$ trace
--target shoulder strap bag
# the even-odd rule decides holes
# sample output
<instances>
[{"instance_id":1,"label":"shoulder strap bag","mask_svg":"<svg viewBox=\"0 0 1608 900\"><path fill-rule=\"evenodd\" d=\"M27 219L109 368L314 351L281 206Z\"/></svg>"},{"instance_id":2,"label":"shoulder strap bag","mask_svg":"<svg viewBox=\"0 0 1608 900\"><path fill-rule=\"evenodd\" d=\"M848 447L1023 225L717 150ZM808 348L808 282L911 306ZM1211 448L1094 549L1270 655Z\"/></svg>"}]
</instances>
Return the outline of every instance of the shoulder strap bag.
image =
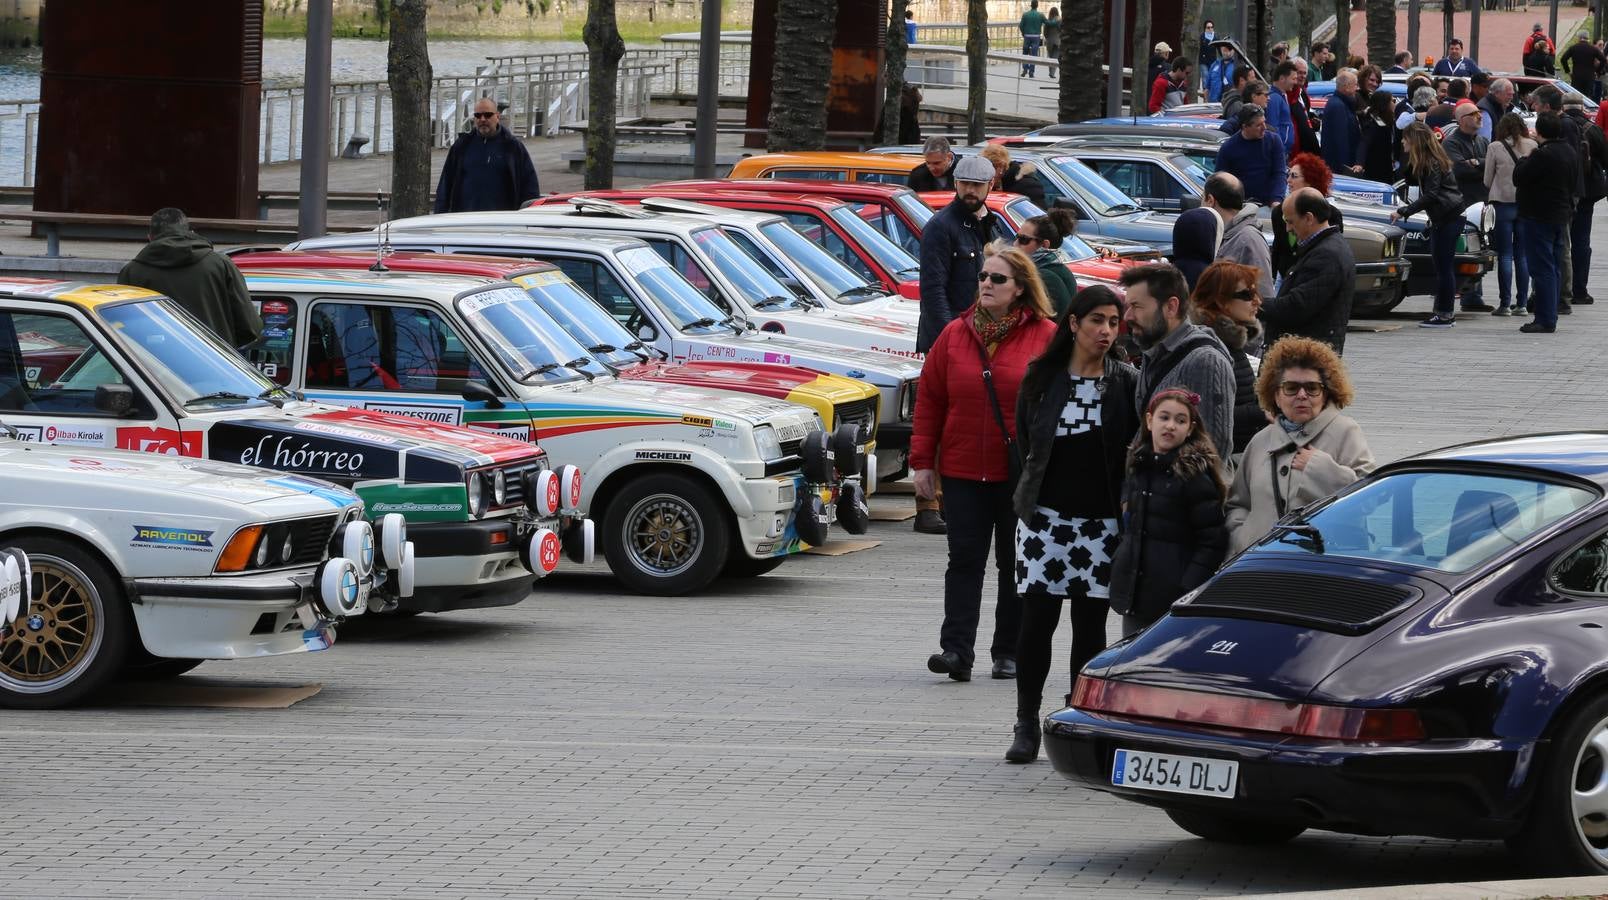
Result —
<instances>
[{"instance_id":1,"label":"shoulder strap bag","mask_svg":"<svg viewBox=\"0 0 1608 900\"><path fill-rule=\"evenodd\" d=\"M1015 485L1019 480L1023 468L1019 449L1006 424L1001 406L993 380L989 358L985 348L979 340L977 348L982 365L982 377L996 421L1000 428L1006 448L1008 464L1008 477L1010 485Z\"/></svg>"}]
</instances>

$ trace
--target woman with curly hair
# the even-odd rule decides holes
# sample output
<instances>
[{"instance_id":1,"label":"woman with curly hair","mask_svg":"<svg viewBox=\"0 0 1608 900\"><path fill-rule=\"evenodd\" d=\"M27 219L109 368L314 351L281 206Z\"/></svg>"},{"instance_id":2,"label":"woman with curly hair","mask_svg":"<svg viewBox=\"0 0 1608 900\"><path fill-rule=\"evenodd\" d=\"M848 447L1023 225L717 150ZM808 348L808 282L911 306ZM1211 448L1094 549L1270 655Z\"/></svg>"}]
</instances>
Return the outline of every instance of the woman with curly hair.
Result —
<instances>
[{"instance_id":1,"label":"woman with curly hair","mask_svg":"<svg viewBox=\"0 0 1608 900\"><path fill-rule=\"evenodd\" d=\"M1261 329L1257 316L1262 300L1258 291L1260 271L1254 267L1225 260L1212 263L1201 275L1190 298L1190 318L1194 323L1210 329L1221 339L1229 351L1235 378L1233 426L1233 448L1235 454L1242 453L1254 435L1268 423L1256 395L1255 376L1249 359L1260 349Z\"/></svg>"},{"instance_id":2,"label":"woman with curly hair","mask_svg":"<svg viewBox=\"0 0 1608 900\"><path fill-rule=\"evenodd\" d=\"M1329 344L1306 337L1287 337L1277 342L1263 357L1257 381L1257 394L1263 408L1276 419L1250 440L1228 494L1227 524L1230 532L1230 554L1239 552L1259 540L1283 515L1327 496L1372 472L1376 465L1360 425L1339 411L1354 400L1353 387L1341 358Z\"/></svg>"},{"instance_id":3,"label":"woman with curly hair","mask_svg":"<svg viewBox=\"0 0 1608 900\"><path fill-rule=\"evenodd\" d=\"M1294 154L1288 163L1286 196L1303 188L1311 187L1327 198L1331 196L1333 174L1323 157L1307 152ZM1271 248L1273 268L1277 275L1286 275L1293 266L1296 258L1296 238L1289 231L1283 219L1281 205L1275 204L1270 207L1274 236ZM1343 226L1343 221L1339 211L1330 204L1331 216L1328 225Z\"/></svg>"},{"instance_id":4,"label":"woman with curly hair","mask_svg":"<svg viewBox=\"0 0 1608 900\"><path fill-rule=\"evenodd\" d=\"M1220 460L1201 417L1199 396L1181 387L1159 390L1147 404L1142 428L1129 451L1124 489L1122 537L1112 564L1111 608L1121 614L1124 633L1133 634L1159 619L1177 598L1205 582L1223 562L1227 541L1223 505L1225 491Z\"/></svg>"}]
</instances>

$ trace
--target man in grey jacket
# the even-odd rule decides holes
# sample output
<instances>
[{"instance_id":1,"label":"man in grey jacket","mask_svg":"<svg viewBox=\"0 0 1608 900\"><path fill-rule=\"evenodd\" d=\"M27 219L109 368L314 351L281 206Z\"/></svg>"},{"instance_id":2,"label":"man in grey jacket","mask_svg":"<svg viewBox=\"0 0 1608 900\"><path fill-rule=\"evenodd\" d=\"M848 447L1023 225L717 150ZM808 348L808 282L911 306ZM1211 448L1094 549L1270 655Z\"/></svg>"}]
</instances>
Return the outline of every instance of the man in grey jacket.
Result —
<instances>
[{"instance_id":1,"label":"man in grey jacket","mask_svg":"<svg viewBox=\"0 0 1608 900\"><path fill-rule=\"evenodd\" d=\"M1209 177L1205 183L1203 206L1216 212L1224 222L1222 237L1216 258L1252 266L1259 270L1258 291L1263 298L1271 298L1274 292L1270 246L1258 220L1259 206L1246 203L1242 186L1237 177L1229 173L1218 172Z\"/></svg>"},{"instance_id":2,"label":"man in grey jacket","mask_svg":"<svg viewBox=\"0 0 1608 900\"><path fill-rule=\"evenodd\" d=\"M1221 458L1227 460L1233 451L1232 435L1235 394L1235 381L1228 349L1211 329L1189 323L1188 286L1182 272L1168 263L1157 263L1125 269L1120 280L1126 291L1127 310L1124 314L1130 333L1144 350L1135 398L1138 409L1143 411L1156 391L1177 386L1201 396L1200 408L1206 429Z\"/></svg>"}]
</instances>

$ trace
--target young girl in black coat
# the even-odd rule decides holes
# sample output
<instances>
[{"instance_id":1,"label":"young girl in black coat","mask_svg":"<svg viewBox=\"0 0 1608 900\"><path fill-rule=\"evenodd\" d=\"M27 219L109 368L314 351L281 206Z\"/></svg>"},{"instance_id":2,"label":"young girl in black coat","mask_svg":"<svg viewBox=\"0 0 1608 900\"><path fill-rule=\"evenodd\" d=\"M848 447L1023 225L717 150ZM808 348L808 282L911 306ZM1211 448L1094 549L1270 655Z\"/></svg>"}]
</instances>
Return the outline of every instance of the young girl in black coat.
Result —
<instances>
[{"instance_id":1,"label":"young girl in black coat","mask_svg":"<svg viewBox=\"0 0 1608 900\"><path fill-rule=\"evenodd\" d=\"M1219 459L1204 428L1197 395L1179 388L1157 392L1148 403L1142 428L1129 454L1127 476L1124 487L1123 535L1112 565L1111 608L1122 614L1125 634L1139 631L1164 615L1174 600L1206 581L1217 569L1225 556L1228 540L1224 509L1226 491Z\"/></svg>"}]
</instances>

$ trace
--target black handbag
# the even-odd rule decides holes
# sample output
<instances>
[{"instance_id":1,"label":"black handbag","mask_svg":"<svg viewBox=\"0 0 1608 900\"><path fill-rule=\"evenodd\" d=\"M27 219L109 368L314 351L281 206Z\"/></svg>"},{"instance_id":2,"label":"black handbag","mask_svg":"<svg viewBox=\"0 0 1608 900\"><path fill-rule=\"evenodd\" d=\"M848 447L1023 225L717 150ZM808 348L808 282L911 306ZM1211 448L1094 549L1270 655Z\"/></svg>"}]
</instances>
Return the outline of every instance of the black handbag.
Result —
<instances>
[{"instance_id":1,"label":"black handbag","mask_svg":"<svg viewBox=\"0 0 1608 900\"><path fill-rule=\"evenodd\" d=\"M1000 427L1007 451L1009 482L1013 486L1019 481L1023 467L1019 449L1006 424L996 390L993 382L990 364L986 349L979 342L978 349L982 365L982 377L996 421Z\"/></svg>"}]
</instances>

